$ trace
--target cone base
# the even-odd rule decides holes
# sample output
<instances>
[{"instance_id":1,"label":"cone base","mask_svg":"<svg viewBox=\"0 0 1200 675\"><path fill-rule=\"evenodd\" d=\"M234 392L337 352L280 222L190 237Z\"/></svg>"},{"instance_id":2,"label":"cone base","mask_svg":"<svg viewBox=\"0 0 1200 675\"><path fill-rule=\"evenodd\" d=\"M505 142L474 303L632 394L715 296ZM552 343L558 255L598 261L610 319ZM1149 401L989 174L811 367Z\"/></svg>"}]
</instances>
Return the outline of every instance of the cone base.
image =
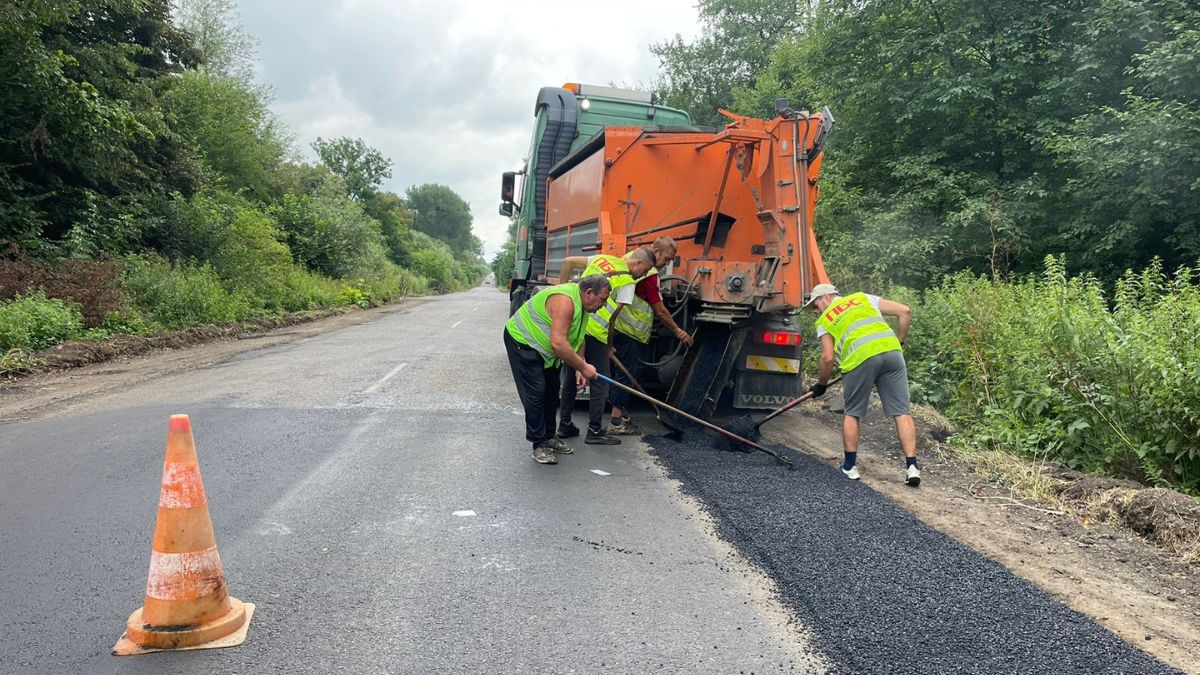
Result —
<instances>
[{"instance_id":1,"label":"cone base","mask_svg":"<svg viewBox=\"0 0 1200 675\"><path fill-rule=\"evenodd\" d=\"M244 603L230 596L231 610L224 616L191 630L181 631L144 631L141 619L142 608L138 609L130 616L126 630L113 648L112 654L116 656L135 655L163 651L175 651L222 648L238 646L245 642L255 607L254 603Z\"/></svg>"}]
</instances>

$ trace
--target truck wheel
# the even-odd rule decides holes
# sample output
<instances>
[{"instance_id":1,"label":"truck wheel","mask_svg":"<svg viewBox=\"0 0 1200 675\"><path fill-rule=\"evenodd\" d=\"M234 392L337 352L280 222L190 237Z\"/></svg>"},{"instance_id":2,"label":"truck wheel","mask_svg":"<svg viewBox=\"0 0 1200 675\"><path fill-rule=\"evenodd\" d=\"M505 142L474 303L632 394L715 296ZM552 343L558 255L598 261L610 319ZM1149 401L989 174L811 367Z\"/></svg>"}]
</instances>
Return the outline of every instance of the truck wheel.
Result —
<instances>
[{"instance_id":1,"label":"truck wheel","mask_svg":"<svg viewBox=\"0 0 1200 675\"><path fill-rule=\"evenodd\" d=\"M527 300L528 298L525 287L516 287L510 294L510 299L509 316L514 315Z\"/></svg>"}]
</instances>

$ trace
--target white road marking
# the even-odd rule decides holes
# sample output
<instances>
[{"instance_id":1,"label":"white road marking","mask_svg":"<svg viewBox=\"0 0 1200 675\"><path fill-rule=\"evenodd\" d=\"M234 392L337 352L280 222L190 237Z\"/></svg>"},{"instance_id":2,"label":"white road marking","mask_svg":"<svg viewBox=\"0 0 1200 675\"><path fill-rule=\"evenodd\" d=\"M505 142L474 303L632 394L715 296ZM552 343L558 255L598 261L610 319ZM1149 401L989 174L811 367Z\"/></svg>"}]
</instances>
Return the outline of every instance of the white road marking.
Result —
<instances>
[{"instance_id":1,"label":"white road marking","mask_svg":"<svg viewBox=\"0 0 1200 675\"><path fill-rule=\"evenodd\" d=\"M472 308L472 311L476 311L477 310L479 306L477 305Z\"/></svg>"},{"instance_id":2,"label":"white road marking","mask_svg":"<svg viewBox=\"0 0 1200 675\"><path fill-rule=\"evenodd\" d=\"M407 363L400 363L387 374L367 388L364 392L368 394L372 393L407 366Z\"/></svg>"},{"instance_id":3,"label":"white road marking","mask_svg":"<svg viewBox=\"0 0 1200 675\"><path fill-rule=\"evenodd\" d=\"M462 323L461 319L450 326L451 329L455 328Z\"/></svg>"},{"instance_id":4,"label":"white road marking","mask_svg":"<svg viewBox=\"0 0 1200 675\"><path fill-rule=\"evenodd\" d=\"M473 517L477 514L472 510L461 510L453 512L453 516L464 517Z\"/></svg>"},{"instance_id":5,"label":"white road marking","mask_svg":"<svg viewBox=\"0 0 1200 675\"><path fill-rule=\"evenodd\" d=\"M596 469L591 470L591 472L597 475L602 476L607 476L611 475L611 474L602 470Z\"/></svg>"},{"instance_id":6,"label":"white road marking","mask_svg":"<svg viewBox=\"0 0 1200 675\"><path fill-rule=\"evenodd\" d=\"M289 527L282 523L270 521L266 521L259 529L257 533L261 536L274 535L290 535L292 531Z\"/></svg>"}]
</instances>

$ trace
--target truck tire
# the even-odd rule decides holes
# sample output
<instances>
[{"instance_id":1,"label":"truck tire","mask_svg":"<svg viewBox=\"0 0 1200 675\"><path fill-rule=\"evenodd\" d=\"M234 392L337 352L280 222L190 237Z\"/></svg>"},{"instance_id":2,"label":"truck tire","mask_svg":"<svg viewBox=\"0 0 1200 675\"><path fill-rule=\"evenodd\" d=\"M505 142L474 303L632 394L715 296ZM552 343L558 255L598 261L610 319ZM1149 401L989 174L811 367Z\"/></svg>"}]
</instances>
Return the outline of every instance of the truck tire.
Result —
<instances>
[{"instance_id":1,"label":"truck tire","mask_svg":"<svg viewBox=\"0 0 1200 675\"><path fill-rule=\"evenodd\" d=\"M519 286L510 291L510 299L509 316L513 316L528 299L528 292L526 286Z\"/></svg>"}]
</instances>

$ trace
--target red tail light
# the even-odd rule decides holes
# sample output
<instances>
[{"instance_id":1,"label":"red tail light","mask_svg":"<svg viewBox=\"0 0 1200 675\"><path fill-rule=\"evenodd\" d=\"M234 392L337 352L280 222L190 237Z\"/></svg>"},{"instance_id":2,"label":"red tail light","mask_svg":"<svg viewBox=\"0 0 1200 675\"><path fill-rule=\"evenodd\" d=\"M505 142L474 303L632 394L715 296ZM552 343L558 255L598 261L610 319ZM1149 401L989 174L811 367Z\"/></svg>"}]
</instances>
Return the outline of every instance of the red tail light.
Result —
<instances>
[{"instance_id":1,"label":"red tail light","mask_svg":"<svg viewBox=\"0 0 1200 675\"><path fill-rule=\"evenodd\" d=\"M762 343L779 346L793 346L800 345L802 337L799 333L786 332L780 331L764 331L759 334Z\"/></svg>"}]
</instances>

